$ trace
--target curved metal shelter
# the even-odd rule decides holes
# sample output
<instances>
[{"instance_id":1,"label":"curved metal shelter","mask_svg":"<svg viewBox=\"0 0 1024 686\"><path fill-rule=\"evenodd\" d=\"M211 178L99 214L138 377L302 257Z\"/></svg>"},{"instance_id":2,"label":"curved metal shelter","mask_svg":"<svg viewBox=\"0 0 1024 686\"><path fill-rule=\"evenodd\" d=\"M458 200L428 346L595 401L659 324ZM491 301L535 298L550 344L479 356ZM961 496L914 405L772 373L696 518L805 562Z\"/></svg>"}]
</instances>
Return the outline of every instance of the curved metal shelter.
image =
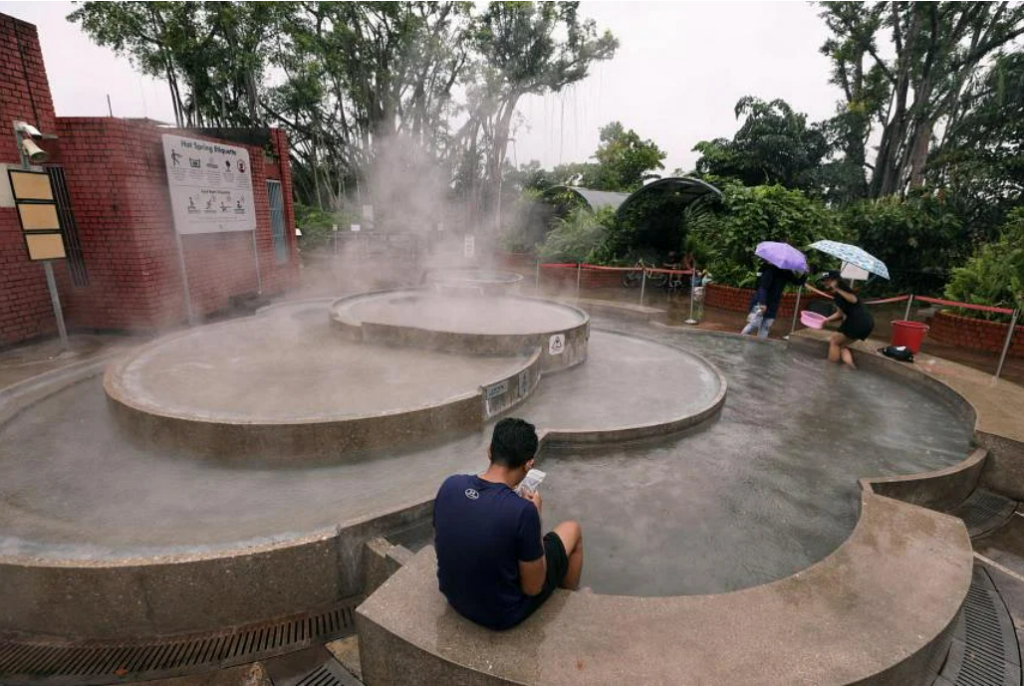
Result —
<instances>
[{"instance_id":1,"label":"curved metal shelter","mask_svg":"<svg viewBox=\"0 0 1024 686\"><path fill-rule=\"evenodd\" d=\"M622 212L633 202L638 198L654 193L670 193L685 205L707 196L721 197L721 192L714 186L699 179L688 177L670 177L657 180L643 186L629 195L617 206L616 213L621 216Z\"/></svg>"},{"instance_id":2,"label":"curved metal shelter","mask_svg":"<svg viewBox=\"0 0 1024 686\"><path fill-rule=\"evenodd\" d=\"M604 207L609 207L617 211L620 206L626 201L630 194L622 192L614 192L595 190L586 188L563 185L558 185L547 189L544 194L546 196L557 192L566 191L571 192L580 198L593 210L598 210Z\"/></svg>"}]
</instances>

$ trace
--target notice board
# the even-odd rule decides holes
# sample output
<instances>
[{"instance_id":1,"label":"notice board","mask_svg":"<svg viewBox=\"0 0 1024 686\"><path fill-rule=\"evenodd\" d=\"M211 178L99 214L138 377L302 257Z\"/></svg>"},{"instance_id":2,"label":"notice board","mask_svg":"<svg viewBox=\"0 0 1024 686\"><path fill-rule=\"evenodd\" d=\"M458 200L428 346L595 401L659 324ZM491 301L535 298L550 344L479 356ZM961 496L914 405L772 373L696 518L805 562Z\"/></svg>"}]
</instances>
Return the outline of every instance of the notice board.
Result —
<instances>
[{"instance_id":1,"label":"notice board","mask_svg":"<svg viewBox=\"0 0 1024 686\"><path fill-rule=\"evenodd\" d=\"M256 227L253 200L252 174L249 155L246 148L171 134L163 134L163 147L175 229L180 234L188 234L245 231L254 231Z\"/></svg>"}]
</instances>

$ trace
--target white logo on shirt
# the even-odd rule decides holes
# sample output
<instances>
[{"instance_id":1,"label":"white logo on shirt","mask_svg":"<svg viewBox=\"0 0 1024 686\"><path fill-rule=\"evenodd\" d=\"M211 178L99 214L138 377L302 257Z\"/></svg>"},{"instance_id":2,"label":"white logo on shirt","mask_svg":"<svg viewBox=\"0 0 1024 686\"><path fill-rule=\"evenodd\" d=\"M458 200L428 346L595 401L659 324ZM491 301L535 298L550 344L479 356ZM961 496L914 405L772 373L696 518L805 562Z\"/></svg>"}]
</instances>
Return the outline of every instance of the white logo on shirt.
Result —
<instances>
[{"instance_id":1,"label":"white logo on shirt","mask_svg":"<svg viewBox=\"0 0 1024 686\"><path fill-rule=\"evenodd\" d=\"M475 500L479 498L479 493L475 490L471 488L465 489L465 494L468 499Z\"/></svg>"}]
</instances>

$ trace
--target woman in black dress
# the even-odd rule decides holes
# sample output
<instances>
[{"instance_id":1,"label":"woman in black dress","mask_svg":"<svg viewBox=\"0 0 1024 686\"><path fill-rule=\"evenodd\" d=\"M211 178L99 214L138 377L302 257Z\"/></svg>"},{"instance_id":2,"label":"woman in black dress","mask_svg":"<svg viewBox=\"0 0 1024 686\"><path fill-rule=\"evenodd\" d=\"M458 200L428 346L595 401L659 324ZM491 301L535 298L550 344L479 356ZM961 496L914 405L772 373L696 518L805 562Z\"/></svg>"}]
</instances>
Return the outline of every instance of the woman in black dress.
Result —
<instances>
[{"instance_id":1,"label":"woman in black dress","mask_svg":"<svg viewBox=\"0 0 1024 686\"><path fill-rule=\"evenodd\" d=\"M866 340L874 329L874 319L854 290L843 285L838 271L833 270L825 273L821 280L821 284L832 297L837 309L825 322L833 322L843 320L838 332L830 337L828 358L830 362L842 362L854 369L855 365L849 346L859 340Z\"/></svg>"}]
</instances>

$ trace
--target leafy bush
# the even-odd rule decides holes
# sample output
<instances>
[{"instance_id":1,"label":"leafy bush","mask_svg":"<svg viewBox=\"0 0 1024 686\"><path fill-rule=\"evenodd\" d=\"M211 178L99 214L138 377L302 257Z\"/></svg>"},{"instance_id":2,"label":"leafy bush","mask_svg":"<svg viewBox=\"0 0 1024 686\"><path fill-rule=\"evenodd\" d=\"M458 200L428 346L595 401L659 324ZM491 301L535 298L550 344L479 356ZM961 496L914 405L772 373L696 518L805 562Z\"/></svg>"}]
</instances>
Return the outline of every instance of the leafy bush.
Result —
<instances>
[{"instance_id":1,"label":"leafy bush","mask_svg":"<svg viewBox=\"0 0 1024 686\"><path fill-rule=\"evenodd\" d=\"M1024 208L1017 208L1010 213L1005 224L1001 227L999 241L984 246L962 267L954 269L952 278L945 290L946 298L973 304L1011 308L1016 308L1024 304ZM957 314L988 319L1006 319L1003 315L961 309Z\"/></svg>"},{"instance_id":2,"label":"leafy bush","mask_svg":"<svg viewBox=\"0 0 1024 686\"><path fill-rule=\"evenodd\" d=\"M809 198L800 191L787 189L778 185L746 187L731 183L724 188L721 206L717 211L696 213L690 220L688 245L692 252L706 256L707 263L717 282L742 287L750 287L756 282L757 260L754 255L755 246L763 240L786 242L801 249L816 240L825 239L843 240L844 236L833 212L817 201Z\"/></svg>"},{"instance_id":3,"label":"leafy bush","mask_svg":"<svg viewBox=\"0 0 1024 686\"><path fill-rule=\"evenodd\" d=\"M581 262L604 263L606 255L602 254L602 247L615 225L615 214L611 208L606 207L594 212L580 208L574 209L563 217L555 220L555 225L539 248L538 254L543 261L554 262Z\"/></svg>"},{"instance_id":4,"label":"leafy bush","mask_svg":"<svg viewBox=\"0 0 1024 686\"><path fill-rule=\"evenodd\" d=\"M963 263L970 253L971 247L969 236L961 219L940 200L930 195L923 194L903 199L893 196L850 204L842 212L842 222L856 236L858 245L887 264L891 278L890 285L894 292L910 292L925 295L934 295L941 292L949 276L948 265Z\"/></svg>"},{"instance_id":5,"label":"leafy bush","mask_svg":"<svg viewBox=\"0 0 1024 686\"><path fill-rule=\"evenodd\" d=\"M337 224L340 230L348 231L351 223L358 221L356 215L345 212L330 212L296 202L294 206L296 225L301 231L301 235L299 239L300 245L304 250L312 250L324 246L331 242L333 234L333 225Z\"/></svg>"}]
</instances>

